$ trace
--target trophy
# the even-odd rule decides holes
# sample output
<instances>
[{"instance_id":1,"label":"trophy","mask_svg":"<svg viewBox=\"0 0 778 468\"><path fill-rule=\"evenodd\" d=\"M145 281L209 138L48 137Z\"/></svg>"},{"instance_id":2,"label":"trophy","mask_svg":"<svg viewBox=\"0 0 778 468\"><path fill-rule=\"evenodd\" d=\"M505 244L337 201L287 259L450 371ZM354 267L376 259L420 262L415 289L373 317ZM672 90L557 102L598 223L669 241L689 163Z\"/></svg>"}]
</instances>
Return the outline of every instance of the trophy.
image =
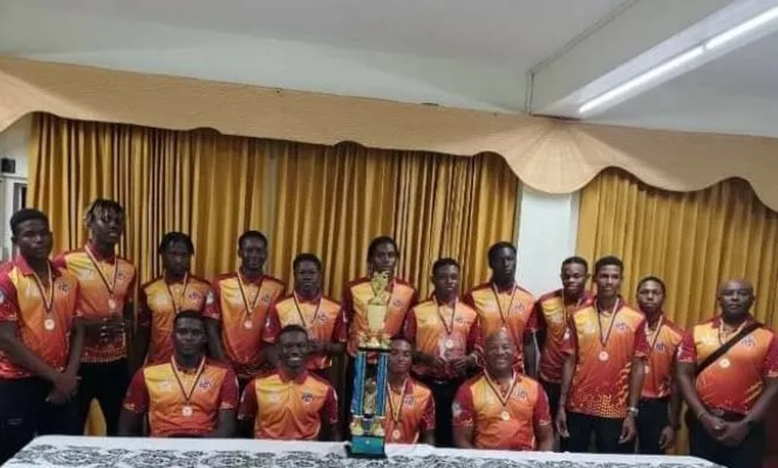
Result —
<instances>
[{"instance_id":1,"label":"trophy","mask_svg":"<svg viewBox=\"0 0 778 468\"><path fill-rule=\"evenodd\" d=\"M353 382L353 397L351 403L351 444L349 450L351 456L366 458L384 458L385 433L383 424L385 419L388 353L391 339L383 330L390 295L385 291L389 280L389 273L376 273L371 278L371 285L374 295L368 302L367 310L368 330L359 339L358 349L355 359Z\"/></svg>"}]
</instances>

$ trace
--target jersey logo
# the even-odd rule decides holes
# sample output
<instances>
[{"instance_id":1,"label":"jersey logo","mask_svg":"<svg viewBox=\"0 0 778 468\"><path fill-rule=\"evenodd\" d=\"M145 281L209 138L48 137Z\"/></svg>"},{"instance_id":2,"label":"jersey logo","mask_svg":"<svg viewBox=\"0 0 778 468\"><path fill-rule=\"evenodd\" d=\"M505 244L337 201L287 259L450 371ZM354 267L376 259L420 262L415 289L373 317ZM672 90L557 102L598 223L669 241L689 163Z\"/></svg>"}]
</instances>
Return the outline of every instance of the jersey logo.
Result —
<instances>
[{"instance_id":1,"label":"jersey logo","mask_svg":"<svg viewBox=\"0 0 778 468\"><path fill-rule=\"evenodd\" d=\"M213 304L215 299L214 297L214 293L211 291L210 290L207 294L206 299L206 303L207 305L211 305Z\"/></svg>"},{"instance_id":2,"label":"jersey logo","mask_svg":"<svg viewBox=\"0 0 778 468\"><path fill-rule=\"evenodd\" d=\"M198 385L199 388L205 391L207 391L213 388L213 382L209 379L202 379L200 383Z\"/></svg>"},{"instance_id":3,"label":"jersey logo","mask_svg":"<svg viewBox=\"0 0 778 468\"><path fill-rule=\"evenodd\" d=\"M629 331L629 326L624 322L618 321L614 326L617 332L623 333Z\"/></svg>"},{"instance_id":4,"label":"jersey logo","mask_svg":"<svg viewBox=\"0 0 778 468\"><path fill-rule=\"evenodd\" d=\"M755 339L751 336L746 336L738 343L746 347L750 348L755 347L756 343Z\"/></svg>"},{"instance_id":5,"label":"jersey logo","mask_svg":"<svg viewBox=\"0 0 778 468\"><path fill-rule=\"evenodd\" d=\"M304 403L311 403L313 400L313 396L312 394L308 392L304 392L303 394L302 392L301 398Z\"/></svg>"},{"instance_id":6,"label":"jersey logo","mask_svg":"<svg viewBox=\"0 0 778 468\"><path fill-rule=\"evenodd\" d=\"M661 352L665 352L667 349L667 347L665 343L659 342L655 344L655 350Z\"/></svg>"}]
</instances>

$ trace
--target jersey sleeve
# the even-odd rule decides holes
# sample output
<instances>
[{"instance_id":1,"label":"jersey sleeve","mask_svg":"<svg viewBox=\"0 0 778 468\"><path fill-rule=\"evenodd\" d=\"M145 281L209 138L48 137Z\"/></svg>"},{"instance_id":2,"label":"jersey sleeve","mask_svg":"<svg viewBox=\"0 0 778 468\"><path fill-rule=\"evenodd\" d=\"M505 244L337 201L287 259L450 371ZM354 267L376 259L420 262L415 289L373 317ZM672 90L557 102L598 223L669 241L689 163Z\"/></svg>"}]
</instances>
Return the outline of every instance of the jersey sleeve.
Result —
<instances>
[{"instance_id":1,"label":"jersey sleeve","mask_svg":"<svg viewBox=\"0 0 778 468\"><path fill-rule=\"evenodd\" d=\"M334 324L331 341L334 343L346 343L348 338L348 325L344 309L341 307L336 317L335 326Z\"/></svg>"},{"instance_id":2,"label":"jersey sleeve","mask_svg":"<svg viewBox=\"0 0 778 468\"><path fill-rule=\"evenodd\" d=\"M217 321L221 319L220 300L220 288L217 280L213 282L212 286L206 294L206 298L205 305L203 309L203 316Z\"/></svg>"},{"instance_id":3,"label":"jersey sleeve","mask_svg":"<svg viewBox=\"0 0 778 468\"><path fill-rule=\"evenodd\" d=\"M344 312L347 324L353 320L354 309L353 308L353 296L351 290L350 285L347 284L343 291L342 304L342 308Z\"/></svg>"},{"instance_id":4,"label":"jersey sleeve","mask_svg":"<svg viewBox=\"0 0 778 468\"><path fill-rule=\"evenodd\" d=\"M578 345L577 340L577 332L575 327L575 323L572 316L569 318L563 337L561 349L562 353L569 356L576 354Z\"/></svg>"},{"instance_id":5,"label":"jersey sleeve","mask_svg":"<svg viewBox=\"0 0 778 468\"><path fill-rule=\"evenodd\" d=\"M778 378L778 340L775 335L772 335L765 357L763 367L763 378Z\"/></svg>"},{"instance_id":6,"label":"jersey sleeve","mask_svg":"<svg viewBox=\"0 0 778 468\"><path fill-rule=\"evenodd\" d=\"M329 425L334 425L338 423L338 401L337 396L333 387L329 385L327 392L320 414L322 423Z\"/></svg>"},{"instance_id":7,"label":"jersey sleeve","mask_svg":"<svg viewBox=\"0 0 778 468\"><path fill-rule=\"evenodd\" d=\"M645 357L649 356L650 352L650 345L647 337L645 332L647 325L646 319L641 320L641 321L636 329L634 339L634 346L633 357Z\"/></svg>"},{"instance_id":8,"label":"jersey sleeve","mask_svg":"<svg viewBox=\"0 0 778 468\"><path fill-rule=\"evenodd\" d=\"M416 317L416 309L414 306L409 312L406 317L404 324L404 328L403 333L406 339L410 341L415 347L416 339L417 328Z\"/></svg>"},{"instance_id":9,"label":"jersey sleeve","mask_svg":"<svg viewBox=\"0 0 778 468\"><path fill-rule=\"evenodd\" d=\"M550 425L552 421L550 413L550 408L547 395L543 388L538 384L538 397L533 412L533 423L538 426Z\"/></svg>"},{"instance_id":10,"label":"jersey sleeve","mask_svg":"<svg viewBox=\"0 0 778 468\"><path fill-rule=\"evenodd\" d=\"M434 399L431 394L428 399L421 418L420 425L420 431L424 432L427 431L434 430L436 426L435 422L436 420L436 411Z\"/></svg>"},{"instance_id":11,"label":"jersey sleeve","mask_svg":"<svg viewBox=\"0 0 778 468\"><path fill-rule=\"evenodd\" d=\"M256 418L258 410L258 403L256 395L256 379L252 379L245 388L242 394L240 401L238 413L238 420L252 420Z\"/></svg>"},{"instance_id":12,"label":"jersey sleeve","mask_svg":"<svg viewBox=\"0 0 778 468\"><path fill-rule=\"evenodd\" d=\"M0 321L7 322L18 322L20 310L19 311L17 291L15 286L5 270L0 273Z\"/></svg>"},{"instance_id":13,"label":"jersey sleeve","mask_svg":"<svg viewBox=\"0 0 778 468\"><path fill-rule=\"evenodd\" d=\"M677 356L677 360L679 363L696 364L697 360L697 353L693 335L693 329L686 332L678 348Z\"/></svg>"},{"instance_id":14,"label":"jersey sleeve","mask_svg":"<svg viewBox=\"0 0 778 468\"><path fill-rule=\"evenodd\" d=\"M141 288L139 294L138 317L138 327L151 327L152 315L150 308L148 304L148 297L145 288Z\"/></svg>"},{"instance_id":15,"label":"jersey sleeve","mask_svg":"<svg viewBox=\"0 0 778 468\"><path fill-rule=\"evenodd\" d=\"M538 332L538 320L536 312L536 307L537 301L534 301L529 308L529 316L526 323L524 331L525 336L526 335Z\"/></svg>"},{"instance_id":16,"label":"jersey sleeve","mask_svg":"<svg viewBox=\"0 0 778 468\"><path fill-rule=\"evenodd\" d=\"M60 269L67 269L67 264L66 257L64 252L62 252L54 257L52 260L52 264L56 267Z\"/></svg>"},{"instance_id":17,"label":"jersey sleeve","mask_svg":"<svg viewBox=\"0 0 778 468\"><path fill-rule=\"evenodd\" d=\"M281 324L275 300L269 307L265 326L262 335L263 342L274 344L277 336L281 329Z\"/></svg>"},{"instance_id":18,"label":"jersey sleeve","mask_svg":"<svg viewBox=\"0 0 778 468\"><path fill-rule=\"evenodd\" d=\"M458 390L452 405L452 414L453 418L452 425L458 427L475 426L475 411L472 396L472 392L469 384L465 382Z\"/></svg>"},{"instance_id":19,"label":"jersey sleeve","mask_svg":"<svg viewBox=\"0 0 778 468\"><path fill-rule=\"evenodd\" d=\"M535 331L543 331L547 329L547 324L545 320L545 315L543 312L541 300L537 300L534 305L533 309L532 316L535 322Z\"/></svg>"},{"instance_id":20,"label":"jersey sleeve","mask_svg":"<svg viewBox=\"0 0 778 468\"><path fill-rule=\"evenodd\" d=\"M144 413L148 411L149 397L145 379L144 369L142 368L136 372L132 379L127 391L123 404L123 409L136 413Z\"/></svg>"},{"instance_id":21,"label":"jersey sleeve","mask_svg":"<svg viewBox=\"0 0 778 468\"><path fill-rule=\"evenodd\" d=\"M228 368L221 386L219 401L220 399L219 410L234 410L238 408L239 402L239 388L237 378L235 374L231 369Z\"/></svg>"}]
</instances>

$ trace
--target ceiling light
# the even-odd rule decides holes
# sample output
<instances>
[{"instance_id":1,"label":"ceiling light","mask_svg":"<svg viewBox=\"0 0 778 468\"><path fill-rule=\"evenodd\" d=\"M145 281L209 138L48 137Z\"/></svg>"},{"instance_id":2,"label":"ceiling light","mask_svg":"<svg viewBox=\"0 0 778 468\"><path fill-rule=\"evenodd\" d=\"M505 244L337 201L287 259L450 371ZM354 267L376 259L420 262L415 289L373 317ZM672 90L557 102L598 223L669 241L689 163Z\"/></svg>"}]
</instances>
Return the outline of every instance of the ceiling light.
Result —
<instances>
[{"instance_id":1,"label":"ceiling light","mask_svg":"<svg viewBox=\"0 0 778 468\"><path fill-rule=\"evenodd\" d=\"M704 46L698 46L667 61L660 65L634 78L589 101L582 105L578 110L579 114L586 113L631 91L649 82L678 68L702 55L705 51Z\"/></svg>"},{"instance_id":2,"label":"ceiling light","mask_svg":"<svg viewBox=\"0 0 778 468\"><path fill-rule=\"evenodd\" d=\"M722 33L712 38L705 43L705 49L710 50L718 48L745 34L763 26L768 23L778 18L778 7L773 8Z\"/></svg>"}]
</instances>

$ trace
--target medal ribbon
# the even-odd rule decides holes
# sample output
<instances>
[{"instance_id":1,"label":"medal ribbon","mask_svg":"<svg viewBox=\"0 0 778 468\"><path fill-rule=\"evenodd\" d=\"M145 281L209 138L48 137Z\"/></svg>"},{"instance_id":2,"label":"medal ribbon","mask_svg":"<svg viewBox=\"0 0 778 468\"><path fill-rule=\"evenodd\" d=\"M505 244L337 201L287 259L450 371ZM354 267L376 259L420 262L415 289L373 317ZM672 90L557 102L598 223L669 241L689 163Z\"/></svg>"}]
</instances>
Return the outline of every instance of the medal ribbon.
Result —
<instances>
[{"instance_id":1,"label":"medal ribbon","mask_svg":"<svg viewBox=\"0 0 778 468\"><path fill-rule=\"evenodd\" d=\"M723 345L725 341L722 341L722 331L724 326L724 322L723 319L720 319L720 324L718 328L718 339L719 343ZM734 336L738 334L745 326L750 320L749 321L748 319L743 321L743 322L738 328L728 335L729 336Z\"/></svg>"},{"instance_id":2,"label":"medal ribbon","mask_svg":"<svg viewBox=\"0 0 778 468\"><path fill-rule=\"evenodd\" d=\"M301 308L298 300L296 290L293 293L293 299L296 310L304 328L308 329L308 324L305 319ZM315 324L319 315L322 301L322 295L320 294L312 320L311 322Z\"/></svg>"},{"instance_id":3,"label":"medal ribbon","mask_svg":"<svg viewBox=\"0 0 778 468\"><path fill-rule=\"evenodd\" d=\"M503 395L499 385L495 385L488 373L489 372L484 372L487 382L491 390L497 397L503 407L503 408L507 408L507 405L513 393L518 380L517 376L514 370L512 377L511 383L507 393Z\"/></svg>"},{"instance_id":4,"label":"medal ribbon","mask_svg":"<svg viewBox=\"0 0 778 468\"><path fill-rule=\"evenodd\" d=\"M438 301L436 295L435 301L437 312L440 319L448 336L452 335L454 329L454 325L458 300L455 297L453 309L451 315L450 326L446 321L441 311L441 305Z\"/></svg>"},{"instance_id":5,"label":"medal ribbon","mask_svg":"<svg viewBox=\"0 0 778 468\"><path fill-rule=\"evenodd\" d=\"M197 385L204 372L206 359L203 357L200 362L197 369L195 378L192 384L188 390L185 389L181 379L179 376L179 372L176 365L174 357L171 357L171 364L174 376L178 384L180 390L183 395L185 400L185 404L189 405L188 404Z\"/></svg>"},{"instance_id":6,"label":"medal ribbon","mask_svg":"<svg viewBox=\"0 0 778 468\"><path fill-rule=\"evenodd\" d=\"M163 279L169 296L174 306L175 312L177 313L182 310L182 307L188 285L189 279L189 274L190 273L186 272L184 277L183 288L179 296L179 302L177 303L170 287L166 280Z\"/></svg>"},{"instance_id":7,"label":"medal ribbon","mask_svg":"<svg viewBox=\"0 0 778 468\"><path fill-rule=\"evenodd\" d=\"M389 395L388 402L389 402L391 417L395 424L399 423L401 418L402 408L406 394L407 386L407 377L403 382L402 387L402 391L400 397L399 403L396 407L393 402L395 393L391 388L391 386L387 381L387 392Z\"/></svg>"},{"instance_id":8,"label":"medal ribbon","mask_svg":"<svg viewBox=\"0 0 778 468\"><path fill-rule=\"evenodd\" d=\"M43 301L44 307L47 314L50 314L53 308L54 296L54 279L52 271L51 264L47 262L48 275L49 281L49 286L48 290L44 287L41 279L35 271L32 272L35 283Z\"/></svg>"},{"instance_id":9,"label":"medal ribbon","mask_svg":"<svg viewBox=\"0 0 778 468\"><path fill-rule=\"evenodd\" d=\"M603 331L601 315L599 305L596 301L595 303L595 307L597 314L599 330L600 341L603 348L607 348L607 343L611 334L615 319L618 312L617 309L619 305L619 299L614 303L613 309L611 312L611 317L610 322L607 333L604 337L603 335Z\"/></svg>"},{"instance_id":10,"label":"medal ribbon","mask_svg":"<svg viewBox=\"0 0 778 468\"><path fill-rule=\"evenodd\" d=\"M655 331L652 338L649 332L649 327L647 322L646 325L646 334L650 344L649 357L653 353L655 345L660 335L664 320L664 316L660 316L660 318Z\"/></svg>"},{"instance_id":11,"label":"medal ribbon","mask_svg":"<svg viewBox=\"0 0 778 468\"><path fill-rule=\"evenodd\" d=\"M239 289L244 303L246 315L250 317L253 313L256 308L257 303L260 295L262 284L264 280L264 275L258 285L256 293L253 298L251 302L249 302L245 289L243 278L239 270L237 274Z\"/></svg>"},{"instance_id":12,"label":"medal ribbon","mask_svg":"<svg viewBox=\"0 0 778 468\"><path fill-rule=\"evenodd\" d=\"M113 280L109 281L107 276L105 275L101 266L103 262L99 262L91 251L87 244L84 249L87 255L94 267L97 271L104 284L111 296L113 296L115 287L116 286L119 268L119 264L118 259L114 260L112 279Z\"/></svg>"}]
</instances>

